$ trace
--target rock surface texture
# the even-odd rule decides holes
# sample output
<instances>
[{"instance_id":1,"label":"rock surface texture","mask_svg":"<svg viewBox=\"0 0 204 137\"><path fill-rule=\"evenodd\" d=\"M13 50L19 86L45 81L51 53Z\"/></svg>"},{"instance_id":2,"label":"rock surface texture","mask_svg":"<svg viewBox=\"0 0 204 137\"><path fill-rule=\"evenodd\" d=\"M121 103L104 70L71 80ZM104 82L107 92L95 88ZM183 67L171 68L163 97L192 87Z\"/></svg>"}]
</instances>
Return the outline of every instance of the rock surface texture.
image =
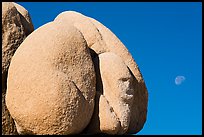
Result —
<instances>
[{"instance_id":1,"label":"rock surface texture","mask_svg":"<svg viewBox=\"0 0 204 137\"><path fill-rule=\"evenodd\" d=\"M92 60L100 60L100 55L106 52L110 52L115 54L112 56L118 56L125 66L126 64L126 69L128 69L131 76L131 79L121 78L123 80L118 80L119 78L113 77L112 81L106 82L110 85L113 85L114 82L120 81L117 86L126 85L122 83L124 83L128 86L126 94L130 94L130 98L128 101L124 100L128 105L124 107L130 109L124 113L122 120L119 113L116 114L121 129L116 128L112 125L108 125L107 120L102 121L102 118L100 121L100 107L98 113L93 113L98 116L98 120L94 120L94 115L89 125L86 129L88 133L98 133L119 134L132 133L136 133L141 130L146 120L147 110L148 97L148 93L143 79L139 69L136 63L131 55L121 41L107 28L102 24L94 19L73 11L66 11L58 15L55 19L56 22L61 23L61 22L73 25L81 31L84 37L87 42L92 54ZM95 64L95 71L98 71L97 80L97 85L96 90L102 94L104 99L105 97L109 103L108 97L104 93L104 84L106 85L104 81L107 81L108 78L102 76L99 64ZM112 68L112 73L106 72L110 68L106 69L104 73L109 73L110 80L114 72L120 71L120 68ZM116 91L112 89L115 86L109 86L112 87L105 92L109 94L115 95L114 91L115 93L120 92L120 90ZM107 67L113 66L119 62L110 61L109 66ZM115 98L115 103L122 99L118 98ZM112 60L110 55L107 60ZM98 127L94 127L91 125L98 125ZM101 108L101 113L105 113ZM118 104L117 108L118 107L123 106ZM112 129L106 129L110 126ZM114 109L110 102L109 106L110 105ZM92 124L96 122L99 124ZM118 131L112 131L114 130L118 129ZM100 106L98 103L96 106ZM99 77L101 78L99 82ZM108 131L111 130L112 132ZM99 101L100 104L100 98Z\"/></svg>"},{"instance_id":2,"label":"rock surface texture","mask_svg":"<svg viewBox=\"0 0 204 137\"><path fill-rule=\"evenodd\" d=\"M6 104L15 122L19 134L74 134L80 133L85 134L95 134L99 133L112 134L129 134L136 133L142 129L146 120L147 112L148 93L144 81L137 65L129 52L119 39L107 28L102 24L94 19L73 11L66 11L58 15L53 22L47 23L36 30L25 39L14 55L11 62L8 75L8 84L6 96ZM25 20L29 23L29 18Z\"/></svg>"},{"instance_id":3,"label":"rock surface texture","mask_svg":"<svg viewBox=\"0 0 204 137\"><path fill-rule=\"evenodd\" d=\"M43 26L34 32L24 41L16 52L12 60L8 77L8 84L6 100L7 106L12 116L19 127L20 127L21 131L17 131L21 134L72 134L79 133L86 127L90 120L94 109L95 86L96 84L94 66L85 40L82 34L73 26L58 24L52 22Z\"/></svg>"},{"instance_id":4,"label":"rock surface texture","mask_svg":"<svg viewBox=\"0 0 204 137\"><path fill-rule=\"evenodd\" d=\"M16 50L27 36L34 30L31 19L29 15L28 11L21 6L15 3L11 2L2 2L2 134L5 135L13 135L17 134L16 128L13 120L5 104L5 98L7 86L7 75L11 59L14 54Z\"/></svg>"}]
</instances>

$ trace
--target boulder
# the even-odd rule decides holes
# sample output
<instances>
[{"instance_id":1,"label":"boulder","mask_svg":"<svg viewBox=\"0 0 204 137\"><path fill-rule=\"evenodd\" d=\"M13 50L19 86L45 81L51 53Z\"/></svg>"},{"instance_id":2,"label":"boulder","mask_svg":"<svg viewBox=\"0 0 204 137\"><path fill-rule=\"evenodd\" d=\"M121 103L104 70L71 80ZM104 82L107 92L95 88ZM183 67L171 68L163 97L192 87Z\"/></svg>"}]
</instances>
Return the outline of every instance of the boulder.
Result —
<instances>
[{"instance_id":1,"label":"boulder","mask_svg":"<svg viewBox=\"0 0 204 137\"><path fill-rule=\"evenodd\" d=\"M42 26L36 30L30 35L25 40L18 49L12 59L8 75L8 87L6 97L6 104L17 125L17 129L20 134L34 134L41 135L50 134L48 135L57 134L73 134L80 133L88 124L92 116L94 108L95 86L96 84L94 67L87 44L82 34L74 26L60 23L51 22Z\"/></svg>"},{"instance_id":2,"label":"boulder","mask_svg":"<svg viewBox=\"0 0 204 137\"><path fill-rule=\"evenodd\" d=\"M109 29L102 24L96 20L92 18L88 17L97 28L100 33L101 34L106 46L107 50L106 52L112 52L114 53L122 59L127 66L131 73L133 78L133 104L130 109L131 110L130 121L128 128L129 129L125 132L131 134L139 132L143 127L145 122L146 122L147 113L148 97L148 92L143 78L139 68L137 64L128 50L122 42L118 39L116 35L112 33Z\"/></svg>"},{"instance_id":3,"label":"boulder","mask_svg":"<svg viewBox=\"0 0 204 137\"><path fill-rule=\"evenodd\" d=\"M101 77L101 82L100 81L100 79L96 79L98 83L101 83L102 82L101 86L97 87L97 92L102 95L95 97L98 98L99 96L99 109L98 113L95 112L93 117L97 117L98 114L98 120L97 122L97 118L93 118L89 125L91 126L88 128L87 129L89 133L101 133L99 132L110 134L124 134L128 129L130 121L131 108L133 100L133 87L132 83L133 79L131 74L129 70L125 64L120 57L115 54L110 52L106 52L99 55L98 59L96 58L94 62L99 67L97 72L96 70L96 74L97 78ZM99 123L99 130L94 130L93 125L98 122Z\"/></svg>"},{"instance_id":4,"label":"boulder","mask_svg":"<svg viewBox=\"0 0 204 137\"><path fill-rule=\"evenodd\" d=\"M66 22L68 24L74 24L82 33L87 41L91 40L85 35L94 36L98 36L99 39L92 42L92 44L88 44L89 47L92 52L92 57L95 57L105 52L111 52L115 54L120 57L124 62L132 75L133 79L133 104L135 104L131 106L131 112L130 119L131 119L127 130L126 133L136 133L142 129L147 117L148 94L144 80L137 64L128 50L125 46L117 37L114 33L102 24L93 18L87 17L79 13L72 11L68 11L62 13L57 16L56 21L58 20ZM92 29L86 29L89 28L93 28L93 24L95 29L95 26L97 31L89 31ZM71 21L69 20L75 20L75 22ZM98 83L97 86L101 86ZM89 23L83 23L85 22L89 22ZM90 20L92 23L91 25ZM87 19L84 18L86 17Z\"/></svg>"},{"instance_id":5,"label":"boulder","mask_svg":"<svg viewBox=\"0 0 204 137\"><path fill-rule=\"evenodd\" d=\"M89 19L85 16L80 13L73 11L66 11L61 13L53 20L58 23L62 22L64 23L71 24L77 28L83 35L86 41L87 41L88 47L92 49L98 54L102 53L107 52L107 49L104 40L103 42L103 38L97 27L92 23L90 19Z\"/></svg>"},{"instance_id":6,"label":"boulder","mask_svg":"<svg viewBox=\"0 0 204 137\"><path fill-rule=\"evenodd\" d=\"M9 110L16 123L17 129L20 134L70 134L83 133L90 134L94 133L117 134L129 134L136 133L142 129L146 120L147 112L148 92L142 75L135 61L125 46L109 29L99 22L94 19L73 11L65 11L58 15L54 21L42 26L31 34L27 38L18 49L11 62L8 79L8 87L6 101Z\"/></svg>"},{"instance_id":7,"label":"boulder","mask_svg":"<svg viewBox=\"0 0 204 137\"><path fill-rule=\"evenodd\" d=\"M16 128L13 120L5 104L5 97L7 86L7 75L11 59L14 54L16 50L23 41L33 30L31 18L29 16L24 17L26 16L20 14L19 8L16 7L18 4L11 2L2 2L2 134L5 135L13 134L17 134ZM21 12L26 12L28 16L29 12L25 10L21 5ZM29 20L29 23L23 21L26 19ZM29 29L29 31L26 30Z\"/></svg>"}]
</instances>

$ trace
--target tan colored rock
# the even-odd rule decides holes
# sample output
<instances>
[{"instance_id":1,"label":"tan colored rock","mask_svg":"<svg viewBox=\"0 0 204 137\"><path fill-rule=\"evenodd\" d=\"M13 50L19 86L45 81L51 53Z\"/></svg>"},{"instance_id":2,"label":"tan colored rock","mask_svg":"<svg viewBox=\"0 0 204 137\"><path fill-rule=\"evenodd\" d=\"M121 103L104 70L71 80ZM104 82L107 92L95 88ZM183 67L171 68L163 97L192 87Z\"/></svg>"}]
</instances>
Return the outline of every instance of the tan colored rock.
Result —
<instances>
[{"instance_id":1,"label":"tan colored rock","mask_svg":"<svg viewBox=\"0 0 204 137\"><path fill-rule=\"evenodd\" d=\"M25 22L23 21L24 17L20 15L18 9L16 9L15 4L16 3L8 2L2 2L2 134L5 135L13 134L17 134L15 125L11 116L5 104L5 97L7 85L6 83L7 81L7 75L11 59L14 54L16 50L26 37L29 34L33 31L33 27L30 27L32 24L30 17L26 18L30 20L29 25ZM29 32L26 31L25 28L29 29Z\"/></svg>"},{"instance_id":2,"label":"tan colored rock","mask_svg":"<svg viewBox=\"0 0 204 137\"><path fill-rule=\"evenodd\" d=\"M100 92L96 92L95 102L95 106L93 115L91 120L88 126L85 130L85 133L92 134L103 133L116 135L119 130L120 126L120 122L117 117L115 113L107 100Z\"/></svg>"},{"instance_id":3,"label":"tan colored rock","mask_svg":"<svg viewBox=\"0 0 204 137\"><path fill-rule=\"evenodd\" d=\"M24 30L26 33L26 35L29 35L34 29L34 25L33 27L32 21L30 17L30 14L29 13L25 8L18 4L13 2L13 3L18 11L23 25L24 26Z\"/></svg>"},{"instance_id":4,"label":"tan colored rock","mask_svg":"<svg viewBox=\"0 0 204 137\"><path fill-rule=\"evenodd\" d=\"M107 49L105 43L102 38L101 34L100 34L98 29L96 27L91 21L90 19L89 19L85 16L80 13L73 11L66 11L61 13L53 20L57 23L63 22L64 23L71 24L77 28L82 33L84 37L87 42L88 46L89 47L99 54L100 53L107 52Z\"/></svg>"},{"instance_id":5,"label":"tan colored rock","mask_svg":"<svg viewBox=\"0 0 204 137\"><path fill-rule=\"evenodd\" d=\"M146 87L143 79L139 69L136 63L131 55L127 49L119 39L107 28L99 22L94 19L87 17L87 19L85 19L83 15L76 12L68 11L69 12L64 12L59 15L58 16L55 20L56 21L60 20L68 23L73 24L81 31L87 41L91 41L93 42L87 42L92 44L88 44L91 49L98 54L100 54L106 52L112 52L121 57L130 70L133 76L134 96L134 102L130 110L131 110L131 116L129 126L127 133L136 133L140 130L141 130L146 120L148 95ZM97 38L93 36L100 36L98 40L89 40L92 38L96 39ZM98 31L90 31L91 29L89 28L95 28L96 27ZM93 24L90 23L91 20ZM94 23L94 27L93 26Z\"/></svg>"},{"instance_id":6,"label":"tan colored rock","mask_svg":"<svg viewBox=\"0 0 204 137\"><path fill-rule=\"evenodd\" d=\"M141 130L146 120L148 95L144 81L137 65L133 58L121 41L107 28L99 22L93 19L76 12L68 11L58 15L53 22L41 27L35 32L27 38L15 55L9 73L9 86L7 98L8 102L8 106L15 120L19 134L73 134L82 132L89 133L123 134L132 133L136 133ZM95 84L95 74L91 58L91 56L94 61L97 82ZM87 47L81 51L79 47ZM95 95L95 87L96 85L97 94ZM95 109L94 106L94 95L95 96ZM21 67L16 64L23 64ZM97 63L97 58L100 61ZM14 79L18 77L18 80Z\"/></svg>"},{"instance_id":7,"label":"tan colored rock","mask_svg":"<svg viewBox=\"0 0 204 137\"><path fill-rule=\"evenodd\" d=\"M105 42L107 46L106 52L112 52L121 57L125 63L127 65L139 82L142 81L143 81L143 79L138 67L135 61L131 55L130 53L122 42L118 39L116 35L112 33L109 29L99 22L92 18L89 18L92 22L97 28L101 34L103 39Z\"/></svg>"},{"instance_id":8,"label":"tan colored rock","mask_svg":"<svg viewBox=\"0 0 204 137\"><path fill-rule=\"evenodd\" d=\"M80 133L88 124L92 116L94 107L95 87L95 77L94 66L85 40L82 34L73 26L52 22L42 26L36 30L30 35L25 40L18 49L13 57L9 70L8 79L8 86L6 98L6 104L12 116L17 124L17 129L20 134L73 134Z\"/></svg>"},{"instance_id":9,"label":"tan colored rock","mask_svg":"<svg viewBox=\"0 0 204 137\"><path fill-rule=\"evenodd\" d=\"M93 58L105 52L111 52L122 58L123 62L126 64L132 75L133 79L133 104L130 109L130 121L126 133L136 133L140 130L141 130L146 120L147 110L148 95L146 87L140 71L135 61L123 43L107 28L102 24L94 19L89 17L87 17L79 13L71 11L67 11L58 15L55 19L56 22L66 22L67 24L71 24L73 25L80 30L88 44L88 45L92 52L92 56ZM97 87L101 87L101 85L97 84ZM121 131L122 134L125 131L127 127L126 127L124 131Z\"/></svg>"},{"instance_id":10,"label":"tan colored rock","mask_svg":"<svg viewBox=\"0 0 204 137\"><path fill-rule=\"evenodd\" d=\"M125 64L127 65L133 76L133 82L134 90L133 94L134 98L133 100L133 104L130 110L131 113L130 120L131 118L128 129L126 133L136 133L142 129L144 124L146 120L147 113L148 95L147 89L141 73L135 61L127 49L119 39L107 28L99 22L92 18L89 18L94 24L98 29L102 36L102 37L106 44L107 49L108 47L107 51L112 52L121 57Z\"/></svg>"},{"instance_id":11,"label":"tan colored rock","mask_svg":"<svg viewBox=\"0 0 204 137\"><path fill-rule=\"evenodd\" d=\"M131 71L133 71L133 73L137 78L138 81L143 81L143 79L140 72L138 67L131 55L127 49L119 39L107 28L104 25L92 18L88 17L85 16L80 13L73 11L66 11L61 13L55 18L55 22L63 22L65 23L74 25L76 28L80 30L84 37L87 42L88 46L98 54L100 54L106 52L112 52L116 54L122 58L128 67L130 67Z\"/></svg>"},{"instance_id":12,"label":"tan colored rock","mask_svg":"<svg viewBox=\"0 0 204 137\"><path fill-rule=\"evenodd\" d=\"M97 77L101 77L102 86L100 86L97 90L103 95L99 102L99 121L94 120L93 118L90 124L91 125L96 122L100 122L100 131L104 133L113 134L124 134L128 129L130 121L130 114L131 110L130 110L133 100L133 87L132 83L133 79L127 67L120 57L115 54L110 52L106 52L99 55L99 60L95 59L95 64L98 64L99 68L96 69L100 71L101 72L96 72L97 76ZM115 128L116 126L115 122L111 122L111 120L107 120L112 118L112 116L108 114L105 110L104 104L105 106L109 106L105 108L109 110L110 106L112 109L112 113L114 113L116 118L114 119L119 123L118 128ZM94 131L92 127L88 128L88 129L90 133L101 132L95 131ZM106 99L108 103L106 103L101 99L105 98ZM96 81L100 83L100 79L96 79L98 80ZM111 129L115 129L116 130L111 130Z\"/></svg>"}]
</instances>

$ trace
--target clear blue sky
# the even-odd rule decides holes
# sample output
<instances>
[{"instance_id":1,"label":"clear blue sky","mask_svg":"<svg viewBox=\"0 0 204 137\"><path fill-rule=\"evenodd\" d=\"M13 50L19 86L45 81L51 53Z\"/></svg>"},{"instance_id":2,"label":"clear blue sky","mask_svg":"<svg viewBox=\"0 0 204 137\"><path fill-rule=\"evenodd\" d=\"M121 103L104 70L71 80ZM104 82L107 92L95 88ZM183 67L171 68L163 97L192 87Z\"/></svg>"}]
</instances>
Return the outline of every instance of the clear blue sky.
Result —
<instances>
[{"instance_id":1,"label":"clear blue sky","mask_svg":"<svg viewBox=\"0 0 204 137\"><path fill-rule=\"evenodd\" d=\"M149 94L148 111L147 120L143 128L138 134L143 135L166 134L164 135L187 134L202 134L202 2L181 2L171 3L165 2L161 3L155 2L151 3L147 2L143 3L139 2L129 3L110 2L96 3L68 2L64 3L56 2L28 2L17 2L26 8L30 13L35 29L48 22L53 21L58 14L64 11L73 10L94 18L106 26L115 33L118 37L126 46L136 61L145 80ZM184 76L186 79L180 85L176 85L174 79L179 75Z\"/></svg>"}]
</instances>

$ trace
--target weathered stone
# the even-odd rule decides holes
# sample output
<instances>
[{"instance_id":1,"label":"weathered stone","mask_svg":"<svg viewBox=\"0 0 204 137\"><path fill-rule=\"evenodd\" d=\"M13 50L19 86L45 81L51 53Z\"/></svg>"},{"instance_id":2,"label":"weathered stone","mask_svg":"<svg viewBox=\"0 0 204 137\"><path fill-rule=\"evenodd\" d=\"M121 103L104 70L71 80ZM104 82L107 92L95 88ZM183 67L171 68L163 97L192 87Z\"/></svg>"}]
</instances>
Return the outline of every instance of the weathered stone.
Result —
<instances>
[{"instance_id":1,"label":"weathered stone","mask_svg":"<svg viewBox=\"0 0 204 137\"><path fill-rule=\"evenodd\" d=\"M87 41L89 41L89 39L87 36L86 38L87 32L90 36L96 35L101 36L99 40L103 42L97 43L98 42L93 40L92 44L89 44L89 47L93 50L98 54L102 54L101 53L110 51L116 54L121 57L130 70L133 76L134 94L133 92L134 98L134 102L131 108L131 115L129 127L127 133L136 133L140 130L141 130L146 120L147 108L148 93L143 79L139 69L137 65L131 55L126 48L118 38L107 28L97 21L91 18L86 17L91 20L92 24L84 18L84 16L75 12L72 12L68 11L70 12L65 12L56 18L57 20L59 19L67 22L72 24L73 22L69 20L76 19L73 17L77 16L77 19L80 19L80 16L83 18L83 21L75 20L78 21L75 26L81 31L86 33L82 33ZM98 32L96 31L89 31L85 29L88 28L93 28L93 27L93 23L95 27L97 27ZM89 24L85 23L84 24L85 21L90 23ZM82 26L83 27L78 27L78 26ZM94 34L89 34L92 33Z\"/></svg>"},{"instance_id":2,"label":"weathered stone","mask_svg":"<svg viewBox=\"0 0 204 137\"><path fill-rule=\"evenodd\" d=\"M97 87L97 91L104 96L108 103L106 104L105 101L100 101L103 99L100 99L99 104L99 114L95 113L95 115L99 115L99 121L94 120L93 118L90 124L91 125L96 122L100 122L100 131L104 133L119 134L123 134L127 131L130 121L130 114L131 110L130 110L133 100L133 87L132 83L133 79L132 76L127 67L120 57L115 54L110 52L106 52L99 55L99 59L95 58L95 65L99 66L100 67L96 69L100 71L100 72L96 71L97 77L101 77L102 86ZM107 106L107 104L110 106L106 108L110 111L108 108L112 107L112 113L114 113L116 118L115 119L119 124L119 128L114 128L116 127L114 123L106 119L111 119L111 115L107 115L107 113L104 108L104 105ZM94 133L99 131L94 131L92 127L88 128L89 132L93 132ZM97 79L97 83L101 83L99 79ZM116 130L111 130L114 129Z\"/></svg>"},{"instance_id":3,"label":"weathered stone","mask_svg":"<svg viewBox=\"0 0 204 137\"><path fill-rule=\"evenodd\" d=\"M141 130L146 120L148 95L146 87L140 71L135 61L127 49L119 39L107 28L102 24L94 19L89 17L87 17L79 13L71 11L67 11L58 15L55 19L55 21L60 22L66 22L67 24L71 24L73 25L81 31L91 50L97 54L95 55L92 54L92 58L93 58L105 52L111 52L115 54L121 58L128 68L133 78L132 82L133 92L133 104L130 109L130 119L129 124L127 124L124 130L120 132L119 133L123 134L126 130L126 133L136 133L140 130ZM104 86L97 83L97 87L99 87ZM129 117L129 113L128 116L126 117ZM128 125L128 130L127 128Z\"/></svg>"},{"instance_id":4,"label":"weathered stone","mask_svg":"<svg viewBox=\"0 0 204 137\"><path fill-rule=\"evenodd\" d=\"M34 29L34 25L33 27L32 21L30 17L30 14L29 13L25 8L18 4L13 2L13 3L17 9L20 16L20 18L24 27L24 32L25 30L26 35L29 35Z\"/></svg>"},{"instance_id":5,"label":"weathered stone","mask_svg":"<svg viewBox=\"0 0 204 137\"><path fill-rule=\"evenodd\" d=\"M8 83L9 85L7 99L9 109L15 120L19 134L73 134L82 132L87 133L125 134L132 133L136 133L141 130L146 120L148 95L146 87L138 66L127 49L119 39L107 28L99 22L93 19L76 12L71 11L67 11L58 15L52 23L49 23L41 27L26 39L14 55L10 69ZM93 61L94 61L95 71L94 73ZM95 98L95 109L94 106L94 96ZM96 97L95 90L97 91Z\"/></svg>"},{"instance_id":6,"label":"weathered stone","mask_svg":"<svg viewBox=\"0 0 204 137\"><path fill-rule=\"evenodd\" d=\"M61 23L52 22L42 26L36 30L30 35L25 40L18 49L12 59L9 71L8 80L8 86L6 98L6 103L9 110L17 125L18 132L21 134L73 134L80 133L88 124L92 116L94 107L95 87L95 72L90 53L86 42L82 34L73 26Z\"/></svg>"},{"instance_id":7,"label":"weathered stone","mask_svg":"<svg viewBox=\"0 0 204 137\"><path fill-rule=\"evenodd\" d=\"M95 107L93 115L91 120L88 126L85 130L86 133L91 134L103 133L116 135L119 130L120 126L120 122L115 113L110 105L108 101L100 92L96 92L95 103Z\"/></svg>"},{"instance_id":8,"label":"weathered stone","mask_svg":"<svg viewBox=\"0 0 204 137\"><path fill-rule=\"evenodd\" d=\"M11 59L14 54L16 50L26 37L28 35L33 31L33 27L29 27L33 24L29 16L26 18L30 21L28 26L28 23L24 22L25 18L21 15L16 7L16 4L11 2L2 2L2 134L5 135L13 134L17 134L16 128L12 118L5 104L5 97L7 85L6 83L7 81L7 75ZM30 29L28 33L25 28ZM20 10L22 11L22 12L27 10L24 9Z\"/></svg>"},{"instance_id":9,"label":"weathered stone","mask_svg":"<svg viewBox=\"0 0 204 137\"><path fill-rule=\"evenodd\" d=\"M147 112L148 98L148 94L146 86L143 78L138 66L133 58L121 41L107 28L99 22L92 18L90 18L91 20L95 25L96 26L103 37L103 39L105 42L109 50L108 51L112 52L121 57L130 70L133 76L133 82L134 90L133 94L134 98L133 104L131 108L131 112L130 121L129 127L126 133L136 133L142 129L144 124L146 120Z\"/></svg>"},{"instance_id":10,"label":"weathered stone","mask_svg":"<svg viewBox=\"0 0 204 137\"><path fill-rule=\"evenodd\" d=\"M59 23L61 22L69 24L71 24L77 28L83 35L86 41L87 41L88 47L92 49L98 54L105 52L107 52L108 48L107 49L104 40L103 42L102 36L99 31L96 27L91 21L90 19L89 19L85 16L80 13L73 11L66 11L61 13L55 18L55 22Z\"/></svg>"},{"instance_id":11,"label":"weathered stone","mask_svg":"<svg viewBox=\"0 0 204 137\"><path fill-rule=\"evenodd\" d=\"M133 77L133 82L134 90L133 94L134 98L133 100L133 104L130 110L131 110L130 121L128 129L126 133L136 133L142 129L144 124L146 120L147 112L148 98L148 94L144 80L142 77L142 75L135 61L127 49L119 39L107 28L99 22L92 18L89 18L94 24L97 28L101 34L103 39L105 42L108 49L107 51L115 53L117 55L122 58L122 59L129 69Z\"/></svg>"}]
</instances>

